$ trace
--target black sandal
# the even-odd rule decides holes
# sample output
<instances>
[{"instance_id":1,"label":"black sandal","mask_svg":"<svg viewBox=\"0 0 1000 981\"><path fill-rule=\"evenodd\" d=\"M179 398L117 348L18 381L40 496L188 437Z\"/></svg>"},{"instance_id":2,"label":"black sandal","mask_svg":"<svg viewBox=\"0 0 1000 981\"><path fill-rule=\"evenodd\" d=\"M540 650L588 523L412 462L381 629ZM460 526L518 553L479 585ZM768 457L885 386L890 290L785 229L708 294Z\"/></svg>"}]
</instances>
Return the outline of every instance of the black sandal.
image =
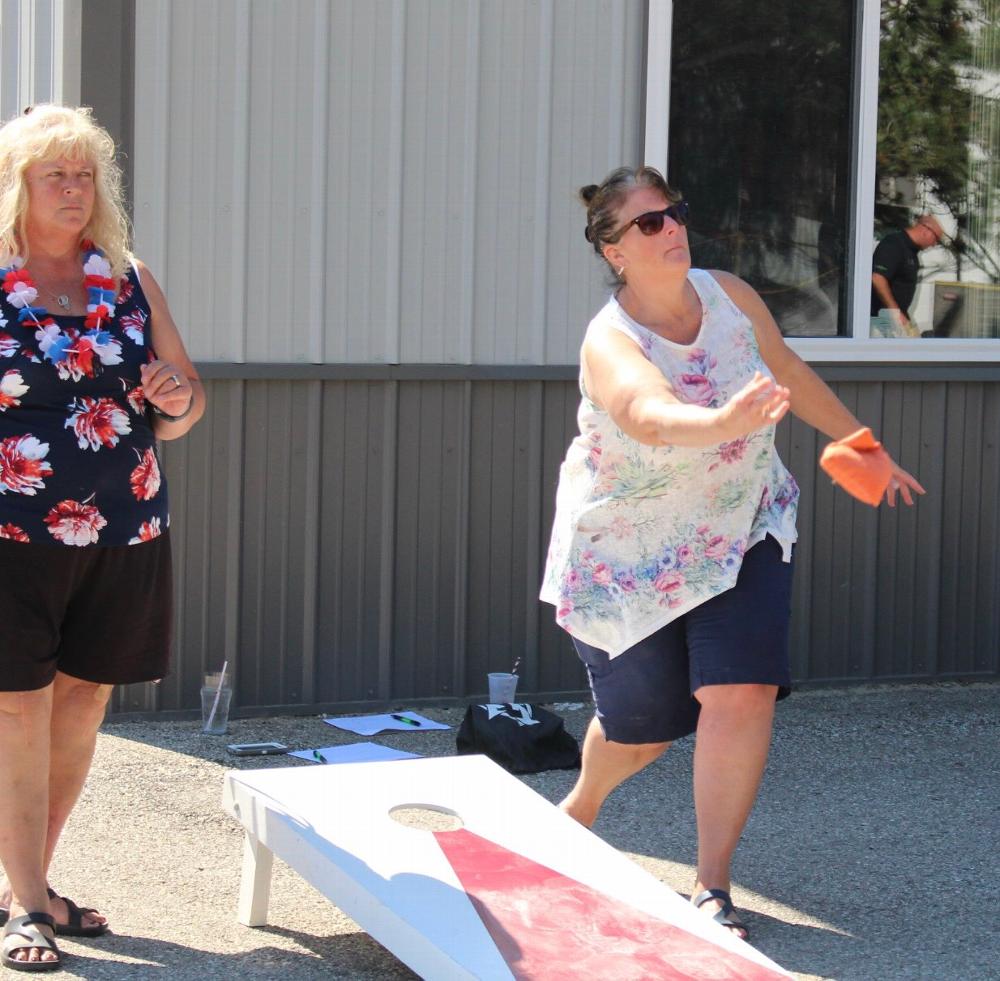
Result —
<instances>
[{"instance_id":1,"label":"black sandal","mask_svg":"<svg viewBox=\"0 0 1000 981\"><path fill-rule=\"evenodd\" d=\"M730 894L726 891L721 889L706 889L692 900L693 905L697 908L712 900L720 901L724 906L713 915L712 919L721 925L730 929L743 931L742 939L747 940L749 936L749 929L736 913Z\"/></svg>"},{"instance_id":2,"label":"black sandal","mask_svg":"<svg viewBox=\"0 0 1000 981\"><path fill-rule=\"evenodd\" d=\"M12 970L35 972L58 970L63 967L63 956L54 940L46 936L38 927L47 926L55 932L56 926L54 918L46 912L33 912L8 919L2 931L2 952L0 952L0 963ZM15 959L11 956L15 951L36 948L50 951L56 955L56 959L32 961Z\"/></svg>"},{"instance_id":3,"label":"black sandal","mask_svg":"<svg viewBox=\"0 0 1000 981\"><path fill-rule=\"evenodd\" d=\"M47 890L50 899L61 899L66 905L69 919L67 924L56 923L55 931L58 936L93 938L107 934L110 925L106 922L89 926L83 926L83 916L99 912L94 908L80 908L74 901L65 896L60 896L49 886Z\"/></svg>"},{"instance_id":4,"label":"black sandal","mask_svg":"<svg viewBox=\"0 0 1000 981\"><path fill-rule=\"evenodd\" d=\"M110 928L108 922L89 926L83 926L83 917L91 913L97 913L97 909L80 907L68 897L58 895L51 887L46 887L50 899L60 898L66 904L69 920L66 925L56 923L55 929L56 935L75 937L94 938L106 934ZM0 907L0 928L4 927L9 919L9 909Z\"/></svg>"}]
</instances>

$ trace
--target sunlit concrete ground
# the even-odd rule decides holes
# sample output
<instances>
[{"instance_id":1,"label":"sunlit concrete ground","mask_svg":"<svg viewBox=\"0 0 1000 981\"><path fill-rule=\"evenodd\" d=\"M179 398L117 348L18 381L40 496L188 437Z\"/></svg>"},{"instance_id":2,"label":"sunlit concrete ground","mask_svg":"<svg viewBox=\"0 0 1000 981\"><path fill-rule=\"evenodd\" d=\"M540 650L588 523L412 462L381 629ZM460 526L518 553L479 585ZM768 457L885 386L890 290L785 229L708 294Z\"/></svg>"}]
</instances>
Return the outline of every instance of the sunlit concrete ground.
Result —
<instances>
[{"instance_id":1,"label":"sunlit concrete ground","mask_svg":"<svg viewBox=\"0 0 1000 981\"><path fill-rule=\"evenodd\" d=\"M998 976L1000 876L1000 683L799 692L779 707L776 735L765 783L736 861L734 899L750 923L754 944L801 979L977 979ZM106 724L101 734L92 777L68 828L53 873L53 884L82 904L98 906L111 920L115 934L98 940L61 941L70 958L62 977L94 979L336 978L378 981L414 976L292 871L276 862L269 927L251 930L235 923L242 833L220 808L224 772L232 768L307 764L280 758L236 759L225 752L226 742L276 739L298 749L356 739L309 717L233 721L226 737L203 736L196 722ZM688 738L609 799L595 831L681 893L691 888L695 840L690 791L692 741ZM375 740L429 756L454 753L455 729L448 732L383 734ZM542 796L557 802L573 782L573 773L552 772L525 778ZM578 738L589 719L588 707L556 706ZM459 710L421 709L425 714L458 725Z\"/></svg>"}]
</instances>

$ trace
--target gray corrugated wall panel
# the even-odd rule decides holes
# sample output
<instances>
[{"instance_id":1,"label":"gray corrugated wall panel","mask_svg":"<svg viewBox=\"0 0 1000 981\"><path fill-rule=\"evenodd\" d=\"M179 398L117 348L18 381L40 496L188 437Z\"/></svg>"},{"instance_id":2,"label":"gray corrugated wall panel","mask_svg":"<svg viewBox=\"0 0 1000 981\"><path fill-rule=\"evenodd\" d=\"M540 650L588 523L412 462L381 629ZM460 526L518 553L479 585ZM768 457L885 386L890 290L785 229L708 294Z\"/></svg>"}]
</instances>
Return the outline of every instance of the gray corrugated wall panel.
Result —
<instances>
[{"instance_id":1,"label":"gray corrugated wall panel","mask_svg":"<svg viewBox=\"0 0 1000 981\"><path fill-rule=\"evenodd\" d=\"M399 385L395 559L391 692L393 697L450 697L456 694L456 685L464 685L464 678L455 676L455 628L457 587L454 560L457 537L463 534L462 493L463 481L457 466L463 455L458 451L462 439L465 386L460 383L404 383Z\"/></svg>"},{"instance_id":2,"label":"gray corrugated wall panel","mask_svg":"<svg viewBox=\"0 0 1000 981\"><path fill-rule=\"evenodd\" d=\"M796 465L803 459L812 459L814 455L812 431L808 427L800 426L793 420L780 424L776 433L776 446L782 460L795 476L801 491L798 521L798 540L795 547L795 558L796 568L793 580L793 607L797 609L808 608L810 575L813 544L812 512L811 507L813 486L811 469ZM798 676L807 671L806 658L810 649L807 630L809 621L808 617L800 617L792 622L789 644L793 675Z\"/></svg>"},{"instance_id":3,"label":"gray corrugated wall panel","mask_svg":"<svg viewBox=\"0 0 1000 981\"><path fill-rule=\"evenodd\" d=\"M995 670L999 641L998 630L997 510L999 506L997 434L1000 423L1000 402L998 386L973 384L965 386L949 384L946 401L949 419L955 420L944 448L944 500L950 504L943 516L942 565L951 574L942 576L943 583L939 640L943 672L960 674Z\"/></svg>"},{"instance_id":4,"label":"gray corrugated wall panel","mask_svg":"<svg viewBox=\"0 0 1000 981\"><path fill-rule=\"evenodd\" d=\"M565 363L576 358L580 323L586 323L603 292L601 265L584 261L583 212L572 190L641 155L645 0L255 0L143 2L135 8L135 247L163 283L190 351L197 360L320 363ZM210 270L211 288L193 288Z\"/></svg>"},{"instance_id":5,"label":"gray corrugated wall panel","mask_svg":"<svg viewBox=\"0 0 1000 981\"><path fill-rule=\"evenodd\" d=\"M976 485L966 481L966 439L962 436L967 398L972 385L949 385L946 392L945 411L955 434L943 444L941 457L943 474L941 503L948 505L941 507L942 545L941 563L944 569L956 569L960 566L966 542L962 540L970 522L967 512L968 503L962 501L963 484L974 490ZM969 601L969 591L961 575L945 575L942 582L941 615L938 636L942 652L942 668L955 671L962 660L962 648L971 638L973 627L963 608ZM978 537L974 530L972 537L973 543Z\"/></svg>"},{"instance_id":6,"label":"gray corrugated wall panel","mask_svg":"<svg viewBox=\"0 0 1000 981\"><path fill-rule=\"evenodd\" d=\"M943 470L941 449L947 441L945 406L946 386L940 383L929 383L919 387L919 417L916 432L902 458L909 462L903 464L917 474L928 495L928 503L937 501L937 505L911 513L915 518L914 527L918 542L918 573L914 600L915 620L919 640L916 655L912 660L912 670L925 675L941 674L939 625L942 582L942 564L940 560L942 541Z\"/></svg>"},{"instance_id":7,"label":"gray corrugated wall panel","mask_svg":"<svg viewBox=\"0 0 1000 981\"><path fill-rule=\"evenodd\" d=\"M566 380L357 379L209 380L210 413L188 437L163 446L164 469L170 481L176 562L177 652L174 673L160 686L132 686L115 693L115 712L195 710L202 673L229 659L237 686L237 710L479 696L488 670L507 667L520 655L525 691L580 691L586 680L566 635L554 625L552 608L536 601L561 460L575 429L576 383ZM873 509L852 501L816 467L825 439L795 420L779 426L778 449L802 488L791 640L794 679L821 682L984 676L1000 674L999 564L1000 384L933 380L925 383L835 381L833 388L929 489L916 508Z\"/></svg>"},{"instance_id":8,"label":"gray corrugated wall panel","mask_svg":"<svg viewBox=\"0 0 1000 981\"><path fill-rule=\"evenodd\" d=\"M243 554L238 651L234 680L238 704L265 705L268 699L286 704L300 704L314 691L315 610L317 586L318 468L316 457L322 450L322 417L318 402L318 383L301 384L274 382L247 384L243 527Z\"/></svg>"},{"instance_id":9,"label":"gray corrugated wall panel","mask_svg":"<svg viewBox=\"0 0 1000 981\"><path fill-rule=\"evenodd\" d=\"M207 384L212 410L186 438L161 443L161 460L170 485L172 551L174 559L175 651L171 674L157 686L131 686L115 691L113 711L176 710L196 705L204 671L218 670L226 659L232 665L237 664L238 608L240 593L244 419L242 382L232 382L221 385Z\"/></svg>"},{"instance_id":10,"label":"gray corrugated wall panel","mask_svg":"<svg viewBox=\"0 0 1000 981\"><path fill-rule=\"evenodd\" d=\"M387 489L386 468L394 473L394 462L386 459L383 432L387 399L384 384L330 382L325 385L322 409L324 440L320 455L320 523L314 534L319 546L319 573L317 616L317 701L324 702L373 700L382 697L379 661L381 622L379 611L383 545L387 530L383 521L383 500Z\"/></svg>"},{"instance_id":11,"label":"gray corrugated wall panel","mask_svg":"<svg viewBox=\"0 0 1000 981\"><path fill-rule=\"evenodd\" d=\"M977 630L975 641L971 646L972 655L963 666L963 670L983 671L1000 666L1000 547L996 546L1000 538L1000 413L1000 390L995 386L985 387L985 416L987 435L982 445L983 459L983 474L981 483L980 506L983 515L981 523L982 532L979 542L980 559L976 570L977 608L980 612L976 619Z\"/></svg>"},{"instance_id":12,"label":"gray corrugated wall panel","mask_svg":"<svg viewBox=\"0 0 1000 981\"><path fill-rule=\"evenodd\" d=\"M503 397L503 382L475 386L472 393L470 466L469 586L467 632L467 657L476 692L484 691L482 679L488 671L508 671L513 663L510 634L510 620L523 612L512 607L509 586L509 564L514 534L512 509L515 504L510 444L513 439L513 417L497 404ZM508 425L498 434L497 426L505 417Z\"/></svg>"},{"instance_id":13,"label":"gray corrugated wall panel","mask_svg":"<svg viewBox=\"0 0 1000 981\"><path fill-rule=\"evenodd\" d=\"M544 362L552 363L576 362L580 343L580 325L588 323L606 295L606 267L583 239L584 211L574 193L580 186L600 181L612 168L643 162L643 131L645 28L646 3L577 4L572 0L558 0L555 6L556 44L551 63L550 172L545 204L549 237L547 259L549 281L556 286L548 291L545 302Z\"/></svg>"},{"instance_id":14,"label":"gray corrugated wall panel","mask_svg":"<svg viewBox=\"0 0 1000 981\"><path fill-rule=\"evenodd\" d=\"M80 54L82 26L78 13L72 5L68 9L56 0L0 0L0 119L7 120L17 115L28 105L46 102L79 103L81 60Z\"/></svg>"},{"instance_id":15,"label":"gray corrugated wall panel","mask_svg":"<svg viewBox=\"0 0 1000 981\"><path fill-rule=\"evenodd\" d=\"M398 232L407 244L400 257L401 316L406 324L400 334L399 360L469 360L467 335L472 323L470 295L475 251L470 248L470 237L478 217L479 195L476 148L479 117L478 58L481 39L478 3L446 1L406 5L405 90L407 94L402 137L404 191ZM419 248L408 247L409 242L419 242Z\"/></svg>"},{"instance_id":16,"label":"gray corrugated wall panel","mask_svg":"<svg viewBox=\"0 0 1000 981\"><path fill-rule=\"evenodd\" d=\"M816 469L816 461L825 440L813 431L811 435L812 452L798 463L801 472L809 472L817 482L813 505L814 518L831 537L827 547L815 554L822 572L817 578L813 604L810 611L812 622L809 676L817 676L822 670L834 677L858 677L872 670L874 605L866 587L873 577L877 557L873 542L878 517L874 509L857 506ZM878 430L881 407L878 392L872 387L841 382L837 393L852 412ZM836 548L837 541L852 541L851 549Z\"/></svg>"},{"instance_id":17,"label":"gray corrugated wall panel","mask_svg":"<svg viewBox=\"0 0 1000 981\"><path fill-rule=\"evenodd\" d=\"M577 433L576 418L580 395L577 383L545 384L542 399L542 416L544 423L541 441L540 526L539 559L543 564L547 551L549 533L554 518L556 493L560 466L568 445ZM555 610L551 605L539 603L538 656L538 691L571 691L587 688L586 674L576 655L569 637L554 621ZM541 584L542 564L540 574L534 584L536 596Z\"/></svg>"},{"instance_id":18,"label":"gray corrugated wall panel","mask_svg":"<svg viewBox=\"0 0 1000 981\"><path fill-rule=\"evenodd\" d=\"M876 627L876 675L882 677L907 677L920 654L922 642L917 625L917 611L914 605L919 579L929 572L919 565L919 544L916 533L918 520L927 520L922 513L903 508L897 511L889 519L878 522L880 566L877 587L879 617ZM914 443L919 441L919 405L920 387L889 383L884 386L884 415L880 437L904 468L918 474L918 452L914 452Z\"/></svg>"},{"instance_id":19,"label":"gray corrugated wall panel","mask_svg":"<svg viewBox=\"0 0 1000 981\"><path fill-rule=\"evenodd\" d=\"M134 34L135 0L104 0L98 3L87 0L87 16L83 18L81 37L80 93L79 104L92 107L95 117L110 133L118 150L119 165L123 168L127 193L132 198L132 169L134 74Z\"/></svg>"}]
</instances>

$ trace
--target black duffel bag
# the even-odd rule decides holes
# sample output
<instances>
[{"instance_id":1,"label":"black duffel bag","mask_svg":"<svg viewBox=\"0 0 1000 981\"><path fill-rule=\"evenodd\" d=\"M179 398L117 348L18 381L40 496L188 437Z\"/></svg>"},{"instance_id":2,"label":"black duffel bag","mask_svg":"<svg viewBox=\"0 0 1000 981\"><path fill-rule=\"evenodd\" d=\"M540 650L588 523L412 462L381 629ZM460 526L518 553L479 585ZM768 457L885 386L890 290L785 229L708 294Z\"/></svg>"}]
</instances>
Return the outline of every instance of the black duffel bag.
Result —
<instances>
[{"instance_id":1,"label":"black duffel bag","mask_svg":"<svg viewBox=\"0 0 1000 981\"><path fill-rule=\"evenodd\" d=\"M580 765L580 750L577 742L565 729L563 719L542 707L525 703L477 704L469 706L457 734L457 751L458 755L483 754L512 773L532 773L555 769L578 769Z\"/></svg>"}]
</instances>

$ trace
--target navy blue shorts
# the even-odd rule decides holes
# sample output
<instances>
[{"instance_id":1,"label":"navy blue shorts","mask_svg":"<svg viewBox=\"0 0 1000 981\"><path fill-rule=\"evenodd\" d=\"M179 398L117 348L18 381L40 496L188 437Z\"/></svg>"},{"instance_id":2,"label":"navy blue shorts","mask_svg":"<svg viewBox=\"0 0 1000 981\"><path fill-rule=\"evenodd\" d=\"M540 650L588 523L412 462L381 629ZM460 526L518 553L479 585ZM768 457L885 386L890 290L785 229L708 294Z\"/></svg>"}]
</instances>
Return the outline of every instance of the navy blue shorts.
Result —
<instances>
[{"instance_id":1,"label":"navy blue shorts","mask_svg":"<svg viewBox=\"0 0 1000 981\"><path fill-rule=\"evenodd\" d=\"M613 659L605 652L573 638L577 650L587 669L599 721L607 740L625 744L646 744L672 741L696 731L700 706L693 694L705 685L758 684L778 686L778 699L788 696L791 684L788 633L791 604L792 563L784 563L780 544L769 536L746 552L735 586L697 606Z\"/></svg>"},{"instance_id":2,"label":"navy blue shorts","mask_svg":"<svg viewBox=\"0 0 1000 981\"><path fill-rule=\"evenodd\" d=\"M135 545L78 547L0 540L0 623L4 624L0 656L0 691L31 691L49 686L58 671L85 681L102 684L129 684L162 679L169 670L172 618L172 582L169 532L150 541Z\"/></svg>"}]
</instances>

